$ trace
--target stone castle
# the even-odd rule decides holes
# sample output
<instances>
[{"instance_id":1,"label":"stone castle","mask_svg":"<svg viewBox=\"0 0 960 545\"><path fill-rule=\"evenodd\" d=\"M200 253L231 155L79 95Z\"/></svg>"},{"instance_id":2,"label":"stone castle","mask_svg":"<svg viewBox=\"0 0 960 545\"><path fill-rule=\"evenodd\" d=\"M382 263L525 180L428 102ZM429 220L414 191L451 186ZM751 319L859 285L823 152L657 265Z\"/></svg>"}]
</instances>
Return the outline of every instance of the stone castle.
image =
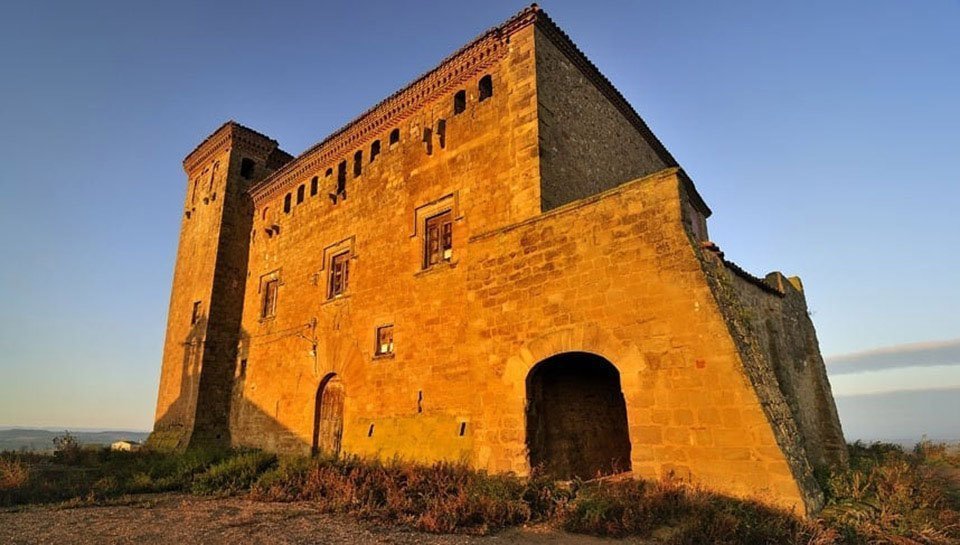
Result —
<instances>
[{"instance_id":1,"label":"stone castle","mask_svg":"<svg viewBox=\"0 0 960 545\"><path fill-rule=\"evenodd\" d=\"M800 280L773 273L758 279L731 263L707 237L710 210L687 175L627 101L541 9L533 5L464 46L434 68L297 157L282 151L275 140L231 121L223 125L184 159L187 181L152 444L160 449L212 443L297 453L351 454L425 462L448 459L495 472L529 473L536 468L559 478L586 478L623 472L650 479L672 474L726 493L812 513L824 501L813 476L814 467L845 463L845 443Z\"/></svg>"}]
</instances>

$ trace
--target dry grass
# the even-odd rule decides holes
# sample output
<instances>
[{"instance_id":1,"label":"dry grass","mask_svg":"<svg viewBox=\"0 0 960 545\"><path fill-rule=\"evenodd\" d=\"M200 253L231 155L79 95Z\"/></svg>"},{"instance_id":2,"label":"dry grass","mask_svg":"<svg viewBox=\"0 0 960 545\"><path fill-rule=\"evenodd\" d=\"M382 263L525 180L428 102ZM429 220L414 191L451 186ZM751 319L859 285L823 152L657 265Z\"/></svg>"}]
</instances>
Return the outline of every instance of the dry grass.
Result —
<instances>
[{"instance_id":1,"label":"dry grass","mask_svg":"<svg viewBox=\"0 0 960 545\"><path fill-rule=\"evenodd\" d=\"M17 458L10 458L8 459L0 459L0 490L10 490L22 488L27 482L29 477L29 469L26 463Z\"/></svg>"},{"instance_id":2,"label":"dry grass","mask_svg":"<svg viewBox=\"0 0 960 545\"><path fill-rule=\"evenodd\" d=\"M337 459L282 458L256 451L193 451L177 455L73 450L68 457L0 455L0 506L76 499L93 502L127 493L178 490L201 494L244 495L260 501L310 501L322 512L344 514L429 532L484 534L528 522L545 523L567 531L613 537L640 536L675 545L696 544L915 544L936 545L960 542L960 454L942 445L922 443L910 452L889 444L851 445L851 468L820 476L829 503L817 519L804 519L752 502L732 499L677 481L574 482L562 486L544 478L525 479L470 470L459 464L439 463L427 466L396 461L385 463L348 457Z\"/></svg>"}]
</instances>

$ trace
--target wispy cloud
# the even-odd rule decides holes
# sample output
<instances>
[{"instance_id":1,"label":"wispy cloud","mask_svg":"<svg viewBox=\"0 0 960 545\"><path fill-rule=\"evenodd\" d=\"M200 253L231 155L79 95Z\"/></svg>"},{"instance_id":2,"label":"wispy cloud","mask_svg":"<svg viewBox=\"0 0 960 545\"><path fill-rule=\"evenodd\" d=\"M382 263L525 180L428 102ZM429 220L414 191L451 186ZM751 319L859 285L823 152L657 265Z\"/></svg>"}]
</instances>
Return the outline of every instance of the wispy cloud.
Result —
<instances>
[{"instance_id":1,"label":"wispy cloud","mask_svg":"<svg viewBox=\"0 0 960 545\"><path fill-rule=\"evenodd\" d=\"M909 367L921 367L951 365L960 365L960 339L944 341L904 344L867 351L841 355L825 358L828 371L831 375L849 374Z\"/></svg>"}]
</instances>

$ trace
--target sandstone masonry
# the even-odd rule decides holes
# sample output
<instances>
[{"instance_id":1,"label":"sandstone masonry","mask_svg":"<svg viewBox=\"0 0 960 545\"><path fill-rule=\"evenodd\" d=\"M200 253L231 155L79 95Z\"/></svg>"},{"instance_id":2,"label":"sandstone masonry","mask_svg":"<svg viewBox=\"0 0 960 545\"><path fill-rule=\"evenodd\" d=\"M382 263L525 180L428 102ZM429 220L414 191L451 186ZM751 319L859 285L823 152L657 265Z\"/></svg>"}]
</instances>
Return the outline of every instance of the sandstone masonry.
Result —
<instances>
[{"instance_id":1,"label":"sandstone masonry","mask_svg":"<svg viewBox=\"0 0 960 545\"><path fill-rule=\"evenodd\" d=\"M586 478L626 471L647 479L673 474L733 495L809 512L823 504L812 469L846 462L843 436L800 280L775 273L757 279L727 260L706 234L710 210L678 164L623 97L542 10L533 5L457 51L435 68L294 159L273 140L231 121L221 127L186 157L187 189L169 313L153 444L164 449L211 443L307 454L320 451L419 461L453 460L492 471L525 475L538 468L560 478Z\"/></svg>"}]
</instances>

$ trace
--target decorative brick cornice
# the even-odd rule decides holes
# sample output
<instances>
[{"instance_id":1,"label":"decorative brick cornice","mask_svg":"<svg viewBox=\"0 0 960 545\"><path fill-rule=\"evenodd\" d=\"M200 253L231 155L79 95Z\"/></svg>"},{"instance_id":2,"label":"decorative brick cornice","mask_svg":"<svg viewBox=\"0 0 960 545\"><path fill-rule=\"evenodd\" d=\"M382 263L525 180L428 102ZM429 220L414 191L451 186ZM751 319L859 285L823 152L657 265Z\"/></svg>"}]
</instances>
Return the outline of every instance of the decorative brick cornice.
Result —
<instances>
[{"instance_id":1,"label":"decorative brick cornice","mask_svg":"<svg viewBox=\"0 0 960 545\"><path fill-rule=\"evenodd\" d=\"M225 147L235 142L240 142L267 155L278 147L278 142L265 135L229 119L197 146L193 151L186 156L183 162L184 169L189 173L195 168L209 160L212 156L220 151Z\"/></svg>"},{"instance_id":2,"label":"decorative brick cornice","mask_svg":"<svg viewBox=\"0 0 960 545\"><path fill-rule=\"evenodd\" d=\"M507 54L509 37L521 29L533 24L542 12L537 5L533 4L502 24L487 31L443 60L437 67L425 73L403 88L391 95L300 155L281 169L249 189L256 205L273 198L300 182L302 178L347 155L354 149L371 141L385 130L399 124L413 115L425 105L450 92L492 65Z\"/></svg>"}]
</instances>

